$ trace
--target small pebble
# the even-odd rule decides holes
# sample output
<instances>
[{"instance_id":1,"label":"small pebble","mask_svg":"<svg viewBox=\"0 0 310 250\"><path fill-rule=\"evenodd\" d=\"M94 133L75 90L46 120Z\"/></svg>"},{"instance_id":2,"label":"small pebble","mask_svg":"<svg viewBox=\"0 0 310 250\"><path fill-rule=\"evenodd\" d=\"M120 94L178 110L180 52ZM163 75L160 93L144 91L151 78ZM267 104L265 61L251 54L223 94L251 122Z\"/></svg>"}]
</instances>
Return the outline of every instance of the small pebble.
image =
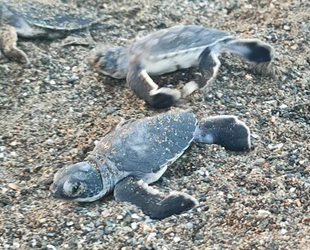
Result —
<instances>
[{"instance_id":1,"label":"small pebble","mask_svg":"<svg viewBox=\"0 0 310 250\"><path fill-rule=\"evenodd\" d=\"M75 223L71 221L70 221L66 223L67 226L71 226Z\"/></svg>"},{"instance_id":2,"label":"small pebble","mask_svg":"<svg viewBox=\"0 0 310 250\"><path fill-rule=\"evenodd\" d=\"M181 240L180 237L177 236L173 238L173 240L176 244L177 243Z\"/></svg>"},{"instance_id":3,"label":"small pebble","mask_svg":"<svg viewBox=\"0 0 310 250\"><path fill-rule=\"evenodd\" d=\"M47 249L56 250L58 249L54 246L52 245L51 245L46 245Z\"/></svg>"},{"instance_id":4,"label":"small pebble","mask_svg":"<svg viewBox=\"0 0 310 250\"><path fill-rule=\"evenodd\" d=\"M258 213L258 218L260 219L264 219L270 216L271 214L269 211L265 210L259 210Z\"/></svg>"},{"instance_id":5,"label":"small pebble","mask_svg":"<svg viewBox=\"0 0 310 250\"><path fill-rule=\"evenodd\" d=\"M131 215L131 218L136 219L141 219L141 217L134 213L134 214Z\"/></svg>"},{"instance_id":6,"label":"small pebble","mask_svg":"<svg viewBox=\"0 0 310 250\"><path fill-rule=\"evenodd\" d=\"M192 229L193 228L193 224L190 222L189 221L186 225L188 229Z\"/></svg>"},{"instance_id":7,"label":"small pebble","mask_svg":"<svg viewBox=\"0 0 310 250\"><path fill-rule=\"evenodd\" d=\"M75 73L77 73L79 70L77 66L73 66L72 68L72 72Z\"/></svg>"},{"instance_id":8,"label":"small pebble","mask_svg":"<svg viewBox=\"0 0 310 250\"><path fill-rule=\"evenodd\" d=\"M8 186L9 188L14 190L18 190L20 188L14 183L9 183Z\"/></svg>"},{"instance_id":9,"label":"small pebble","mask_svg":"<svg viewBox=\"0 0 310 250\"><path fill-rule=\"evenodd\" d=\"M258 158L260 159L256 159L253 164L255 166L261 166L267 161L263 158Z\"/></svg>"},{"instance_id":10,"label":"small pebble","mask_svg":"<svg viewBox=\"0 0 310 250\"><path fill-rule=\"evenodd\" d=\"M250 75L248 74L247 73L245 77L247 81L248 80L252 80L254 78Z\"/></svg>"},{"instance_id":11,"label":"small pebble","mask_svg":"<svg viewBox=\"0 0 310 250\"><path fill-rule=\"evenodd\" d=\"M124 217L121 215L117 215L117 218L118 220L122 220Z\"/></svg>"},{"instance_id":12,"label":"small pebble","mask_svg":"<svg viewBox=\"0 0 310 250\"><path fill-rule=\"evenodd\" d=\"M286 234L288 231L286 229L282 228L280 231L281 234Z\"/></svg>"},{"instance_id":13,"label":"small pebble","mask_svg":"<svg viewBox=\"0 0 310 250\"><path fill-rule=\"evenodd\" d=\"M219 92L217 92L216 95L217 98L221 99L223 95L223 93Z\"/></svg>"},{"instance_id":14,"label":"small pebble","mask_svg":"<svg viewBox=\"0 0 310 250\"><path fill-rule=\"evenodd\" d=\"M152 241L154 239L155 239L157 234L154 232L152 233L150 233L147 238L147 242Z\"/></svg>"},{"instance_id":15,"label":"small pebble","mask_svg":"<svg viewBox=\"0 0 310 250\"><path fill-rule=\"evenodd\" d=\"M107 218L110 214L109 210L107 209L105 209L101 214L101 215L103 218Z\"/></svg>"},{"instance_id":16,"label":"small pebble","mask_svg":"<svg viewBox=\"0 0 310 250\"><path fill-rule=\"evenodd\" d=\"M106 107L106 112L107 114L111 114L115 112L116 110L116 108L114 107L108 107L107 109Z\"/></svg>"},{"instance_id":17,"label":"small pebble","mask_svg":"<svg viewBox=\"0 0 310 250\"><path fill-rule=\"evenodd\" d=\"M131 223L131 228L134 230L136 230L138 226L139 225L135 222Z\"/></svg>"},{"instance_id":18,"label":"small pebble","mask_svg":"<svg viewBox=\"0 0 310 250\"><path fill-rule=\"evenodd\" d=\"M168 234L172 232L173 232L173 228L171 227L167 228L164 232L164 234Z\"/></svg>"},{"instance_id":19,"label":"small pebble","mask_svg":"<svg viewBox=\"0 0 310 250\"><path fill-rule=\"evenodd\" d=\"M285 104L282 104L278 107L281 109L285 109L289 107Z\"/></svg>"},{"instance_id":20,"label":"small pebble","mask_svg":"<svg viewBox=\"0 0 310 250\"><path fill-rule=\"evenodd\" d=\"M285 145L282 143L278 143L280 144L276 144L274 145L270 144L269 143L268 148L272 150L277 149L279 149L283 147Z\"/></svg>"}]
</instances>

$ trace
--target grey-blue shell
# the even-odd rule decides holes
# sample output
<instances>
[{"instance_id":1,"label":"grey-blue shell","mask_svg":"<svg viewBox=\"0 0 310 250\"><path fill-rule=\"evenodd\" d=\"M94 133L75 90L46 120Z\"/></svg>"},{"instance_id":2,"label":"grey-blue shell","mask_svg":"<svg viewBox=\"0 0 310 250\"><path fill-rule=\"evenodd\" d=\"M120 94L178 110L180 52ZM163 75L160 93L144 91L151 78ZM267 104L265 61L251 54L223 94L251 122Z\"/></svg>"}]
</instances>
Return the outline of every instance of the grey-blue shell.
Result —
<instances>
[{"instance_id":1,"label":"grey-blue shell","mask_svg":"<svg viewBox=\"0 0 310 250\"><path fill-rule=\"evenodd\" d=\"M48 29L59 30L74 30L84 28L89 26L97 20L95 16L85 11L77 10L70 8L70 6L51 3L52 4L47 4L34 1L27 1L12 0L8 1L0 1L0 19L8 19L6 20L10 24L14 26L18 25L18 21L21 17L28 23L35 26ZM10 15L6 14L10 11Z\"/></svg>"},{"instance_id":2,"label":"grey-blue shell","mask_svg":"<svg viewBox=\"0 0 310 250\"><path fill-rule=\"evenodd\" d=\"M175 160L187 149L192 141L196 126L196 119L192 113L188 112L182 112L181 111L164 113L154 117L150 117L139 120L128 122L119 128L105 136L97 145L91 154L98 159L103 159L107 158L114 163L118 170L128 172L154 173Z\"/></svg>"},{"instance_id":3,"label":"grey-blue shell","mask_svg":"<svg viewBox=\"0 0 310 250\"><path fill-rule=\"evenodd\" d=\"M189 50L194 48L205 47L213 44L221 40L228 39L232 37L230 33L219 30L214 29L206 28L202 26L190 25L182 25L166 29L155 32L142 38L131 45L130 52L138 54L143 51L146 53L154 55L159 55L166 54L179 51L184 51Z\"/></svg>"}]
</instances>

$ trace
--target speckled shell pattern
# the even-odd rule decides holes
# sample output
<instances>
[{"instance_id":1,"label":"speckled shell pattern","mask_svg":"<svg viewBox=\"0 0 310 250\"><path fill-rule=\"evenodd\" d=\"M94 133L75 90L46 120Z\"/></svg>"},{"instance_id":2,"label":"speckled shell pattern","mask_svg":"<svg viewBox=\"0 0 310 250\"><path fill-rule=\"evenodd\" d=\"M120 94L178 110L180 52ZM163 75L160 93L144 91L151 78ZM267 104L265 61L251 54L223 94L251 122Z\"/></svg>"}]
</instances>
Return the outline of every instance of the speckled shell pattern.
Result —
<instances>
[{"instance_id":1,"label":"speckled shell pattern","mask_svg":"<svg viewBox=\"0 0 310 250\"><path fill-rule=\"evenodd\" d=\"M96 21L97 18L92 15L92 14L85 11L79 10L73 8L68 5L56 4L51 1L46 3L35 1L30 1L10 0L8 1L0 1L0 5L5 5L14 15L18 17L22 17L28 23L35 26L48 29L69 31L72 30L81 29L89 26Z\"/></svg>"},{"instance_id":2,"label":"speckled shell pattern","mask_svg":"<svg viewBox=\"0 0 310 250\"><path fill-rule=\"evenodd\" d=\"M181 111L173 111L161 114L156 116L128 122L114 131L105 136L97 145L90 156L98 158L99 162L104 162L108 159L115 164L119 171L131 172L139 172L142 174L154 173L175 161L189 146L193 139L194 132L196 128L197 122L195 117L191 112ZM100 164L101 171L105 171L103 164Z\"/></svg>"},{"instance_id":3,"label":"speckled shell pattern","mask_svg":"<svg viewBox=\"0 0 310 250\"><path fill-rule=\"evenodd\" d=\"M180 25L167 29L161 30L146 36L137 41L131 45L130 49L130 53L136 56L140 56L147 57L151 55L155 57L159 56L163 56L170 53L178 53L182 51L189 51L209 46L227 38L232 38L233 36L229 33L214 29L206 28L201 26L191 25Z\"/></svg>"}]
</instances>

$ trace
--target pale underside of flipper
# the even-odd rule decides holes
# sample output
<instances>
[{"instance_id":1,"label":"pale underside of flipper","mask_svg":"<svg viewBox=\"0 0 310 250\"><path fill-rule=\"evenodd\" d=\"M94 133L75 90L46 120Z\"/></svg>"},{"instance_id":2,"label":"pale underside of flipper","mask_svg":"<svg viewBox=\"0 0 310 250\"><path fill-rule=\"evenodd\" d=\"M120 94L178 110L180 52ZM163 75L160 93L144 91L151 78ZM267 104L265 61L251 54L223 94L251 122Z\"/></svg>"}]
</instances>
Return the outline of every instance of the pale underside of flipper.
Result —
<instances>
[{"instance_id":1,"label":"pale underside of flipper","mask_svg":"<svg viewBox=\"0 0 310 250\"><path fill-rule=\"evenodd\" d=\"M215 80L218 74L219 70L221 64L218 58L218 52L216 51L212 51L208 46L200 55L198 59L199 63L198 62L198 66L200 74L196 83L196 81L192 81L186 84L183 88L183 96L186 97L190 95L195 91L199 89L204 93L205 93L208 88Z\"/></svg>"},{"instance_id":2,"label":"pale underside of flipper","mask_svg":"<svg viewBox=\"0 0 310 250\"><path fill-rule=\"evenodd\" d=\"M235 151L242 151L251 149L250 131L247 125L236 117L231 115L222 115L218 116L210 117L203 121L199 123L194 135L194 141L201 143L216 144L224 147L225 149Z\"/></svg>"}]
</instances>

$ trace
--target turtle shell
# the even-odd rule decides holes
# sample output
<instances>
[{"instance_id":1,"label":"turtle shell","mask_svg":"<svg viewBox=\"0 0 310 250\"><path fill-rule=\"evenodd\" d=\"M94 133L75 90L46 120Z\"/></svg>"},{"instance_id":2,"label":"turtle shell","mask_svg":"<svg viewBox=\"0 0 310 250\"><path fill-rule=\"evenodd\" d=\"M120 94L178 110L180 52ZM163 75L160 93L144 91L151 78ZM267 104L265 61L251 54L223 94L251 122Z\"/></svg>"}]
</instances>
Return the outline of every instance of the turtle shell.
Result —
<instances>
[{"instance_id":1,"label":"turtle shell","mask_svg":"<svg viewBox=\"0 0 310 250\"><path fill-rule=\"evenodd\" d=\"M232 38L232 35L230 33L215 29L207 28L202 26L192 25L181 25L158 31L142 38L131 45L131 52L137 54L146 53L150 55L156 56L165 55L171 53L179 53L182 51L189 51L212 45L220 41L228 38Z\"/></svg>"},{"instance_id":2,"label":"turtle shell","mask_svg":"<svg viewBox=\"0 0 310 250\"><path fill-rule=\"evenodd\" d=\"M43 28L57 30L67 30L67 31L85 28L96 22L98 18L92 14L88 12L76 9L71 6L63 4L59 4L35 1L27 1L12 0L8 1L0 2L0 4L4 4L13 14L19 17L23 17L25 21L32 25Z\"/></svg>"},{"instance_id":3,"label":"turtle shell","mask_svg":"<svg viewBox=\"0 0 310 250\"><path fill-rule=\"evenodd\" d=\"M105 136L97 145L92 153L97 159L108 159L113 162L120 171L145 173L154 173L175 161L189 146L193 139L194 132L196 127L196 119L191 112L181 111L173 111L161 114L156 116L128 122L114 131Z\"/></svg>"}]
</instances>

